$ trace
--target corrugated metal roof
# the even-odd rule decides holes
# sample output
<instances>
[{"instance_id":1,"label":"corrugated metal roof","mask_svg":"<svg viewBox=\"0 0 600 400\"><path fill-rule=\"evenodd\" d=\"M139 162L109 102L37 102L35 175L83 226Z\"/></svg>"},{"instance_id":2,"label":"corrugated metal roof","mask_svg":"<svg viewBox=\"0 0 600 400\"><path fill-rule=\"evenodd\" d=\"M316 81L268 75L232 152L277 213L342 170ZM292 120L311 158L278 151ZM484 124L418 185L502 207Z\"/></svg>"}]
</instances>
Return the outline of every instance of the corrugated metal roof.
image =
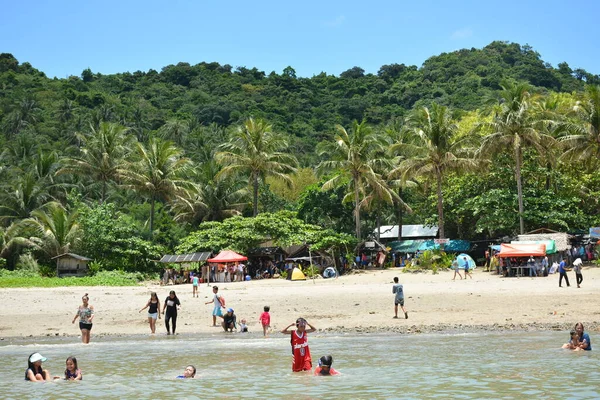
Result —
<instances>
[{"instance_id":1,"label":"corrugated metal roof","mask_svg":"<svg viewBox=\"0 0 600 400\"><path fill-rule=\"evenodd\" d=\"M82 256L72 253L63 253L63 254L56 256L50 259L55 259L60 258L69 257L84 261L91 261L92 259Z\"/></svg>"},{"instance_id":2,"label":"corrugated metal roof","mask_svg":"<svg viewBox=\"0 0 600 400\"><path fill-rule=\"evenodd\" d=\"M433 238L437 237L438 231L438 227L434 225L430 226L419 224L417 225L402 225L402 238ZM380 229L381 234L380 237L382 239L398 239L398 225L389 225L387 226L381 226ZM377 236L377 228L374 228L373 235Z\"/></svg>"},{"instance_id":3,"label":"corrugated metal roof","mask_svg":"<svg viewBox=\"0 0 600 400\"><path fill-rule=\"evenodd\" d=\"M206 261L210 256L212 252L199 252L195 253L186 254L178 255L164 255L159 262L164 263L184 263Z\"/></svg>"}]
</instances>

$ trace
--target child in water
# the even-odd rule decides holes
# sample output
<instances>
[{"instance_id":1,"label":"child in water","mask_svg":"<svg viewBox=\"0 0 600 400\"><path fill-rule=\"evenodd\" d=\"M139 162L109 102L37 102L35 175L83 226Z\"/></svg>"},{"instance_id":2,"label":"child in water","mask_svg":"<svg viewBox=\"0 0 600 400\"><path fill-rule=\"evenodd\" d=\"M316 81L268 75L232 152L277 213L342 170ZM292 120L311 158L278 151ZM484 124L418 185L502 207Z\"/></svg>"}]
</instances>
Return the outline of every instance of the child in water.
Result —
<instances>
[{"instance_id":1,"label":"child in water","mask_svg":"<svg viewBox=\"0 0 600 400\"><path fill-rule=\"evenodd\" d=\"M268 333L268 331L270 327L270 315L269 310L270 312L270 308L269 306L265 306L264 308L264 312L260 315L259 320L261 323L263 330L263 336L266 337Z\"/></svg>"},{"instance_id":2,"label":"child in water","mask_svg":"<svg viewBox=\"0 0 600 400\"><path fill-rule=\"evenodd\" d=\"M65 380L82 380L82 374L80 370L81 369L78 369L77 359L75 357L71 356L66 359Z\"/></svg>"},{"instance_id":3,"label":"child in water","mask_svg":"<svg viewBox=\"0 0 600 400\"><path fill-rule=\"evenodd\" d=\"M571 338L569 342L563 345L562 348L577 351L582 350L580 346L581 344L579 335L577 331L573 329L570 333Z\"/></svg>"},{"instance_id":4,"label":"child in water","mask_svg":"<svg viewBox=\"0 0 600 400\"><path fill-rule=\"evenodd\" d=\"M188 365L185 369L183 373L183 375L180 375L175 378L179 379L185 379L194 378L195 376L196 370L195 366L191 365Z\"/></svg>"},{"instance_id":5,"label":"child in water","mask_svg":"<svg viewBox=\"0 0 600 400\"><path fill-rule=\"evenodd\" d=\"M293 358L292 371L294 372L309 371L312 369L312 361L308 344L308 333L316 332L316 328L310 324L303 318L298 318L295 323L289 325L281 331L282 334L291 334L291 342ZM296 325L296 330L290 330L289 328ZM306 329L307 324L310 329Z\"/></svg>"},{"instance_id":6,"label":"child in water","mask_svg":"<svg viewBox=\"0 0 600 400\"><path fill-rule=\"evenodd\" d=\"M337 375L341 374L332 367L333 360L331 355L327 355L320 358L318 362L318 366L315 370L314 376L315 375L327 376L332 375Z\"/></svg>"}]
</instances>

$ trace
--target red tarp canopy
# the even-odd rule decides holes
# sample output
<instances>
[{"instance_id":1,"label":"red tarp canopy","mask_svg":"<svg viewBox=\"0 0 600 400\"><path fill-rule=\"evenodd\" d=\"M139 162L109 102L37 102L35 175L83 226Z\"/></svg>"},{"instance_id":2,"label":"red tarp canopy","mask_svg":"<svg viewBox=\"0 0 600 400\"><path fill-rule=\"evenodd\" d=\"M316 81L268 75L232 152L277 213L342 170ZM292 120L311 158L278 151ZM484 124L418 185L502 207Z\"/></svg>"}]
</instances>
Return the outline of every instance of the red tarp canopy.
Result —
<instances>
[{"instance_id":1,"label":"red tarp canopy","mask_svg":"<svg viewBox=\"0 0 600 400\"><path fill-rule=\"evenodd\" d=\"M247 260L247 257L244 256L237 253L233 251L227 250L223 250L225 251L222 251L215 257L207 260L208 262L219 263L238 262Z\"/></svg>"},{"instance_id":2,"label":"red tarp canopy","mask_svg":"<svg viewBox=\"0 0 600 400\"><path fill-rule=\"evenodd\" d=\"M519 244L514 243L510 244L501 244L500 251L498 255L500 257L519 257L540 256L544 256L546 253L546 248L545 244Z\"/></svg>"}]
</instances>

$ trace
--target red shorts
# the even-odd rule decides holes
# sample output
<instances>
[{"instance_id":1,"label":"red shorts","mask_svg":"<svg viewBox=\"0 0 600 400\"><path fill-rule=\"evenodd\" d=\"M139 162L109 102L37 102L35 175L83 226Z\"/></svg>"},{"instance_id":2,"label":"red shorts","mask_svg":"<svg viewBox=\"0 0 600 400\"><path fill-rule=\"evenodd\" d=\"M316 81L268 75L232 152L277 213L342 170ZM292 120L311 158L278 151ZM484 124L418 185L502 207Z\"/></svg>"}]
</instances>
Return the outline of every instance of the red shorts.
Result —
<instances>
[{"instance_id":1,"label":"red shorts","mask_svg":"<svg viewBox=\"0 0 600 400\"><path fill-rule=\"evenodd\" d=\"M298 360L294 360L292 366L292 371L295 372L309 371L312 370L312 362L310 358L301 358Z\"/></svg>"}]
</instances>

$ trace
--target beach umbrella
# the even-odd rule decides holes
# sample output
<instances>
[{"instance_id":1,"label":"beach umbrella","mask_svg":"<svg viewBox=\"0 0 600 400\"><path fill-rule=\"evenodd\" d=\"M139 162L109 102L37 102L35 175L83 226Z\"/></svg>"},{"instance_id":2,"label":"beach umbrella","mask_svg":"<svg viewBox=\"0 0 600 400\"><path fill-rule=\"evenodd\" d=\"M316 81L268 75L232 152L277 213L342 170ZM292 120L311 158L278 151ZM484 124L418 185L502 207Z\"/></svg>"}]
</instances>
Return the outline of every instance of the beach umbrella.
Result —
<instances>
[{"instance_id":1,"label":"beach umbrella","mask_svg":"<svg viewBox=\"0 0 600 400\"><path fill-rule=\"evenodd\" d=\"M465 256L470 269L474 269L476 268L476 264L474 260L468 254L462 253L457 256L456 260L458 263L460 269L464 269L465 267Z\"/></svg>"}]
</instances>

